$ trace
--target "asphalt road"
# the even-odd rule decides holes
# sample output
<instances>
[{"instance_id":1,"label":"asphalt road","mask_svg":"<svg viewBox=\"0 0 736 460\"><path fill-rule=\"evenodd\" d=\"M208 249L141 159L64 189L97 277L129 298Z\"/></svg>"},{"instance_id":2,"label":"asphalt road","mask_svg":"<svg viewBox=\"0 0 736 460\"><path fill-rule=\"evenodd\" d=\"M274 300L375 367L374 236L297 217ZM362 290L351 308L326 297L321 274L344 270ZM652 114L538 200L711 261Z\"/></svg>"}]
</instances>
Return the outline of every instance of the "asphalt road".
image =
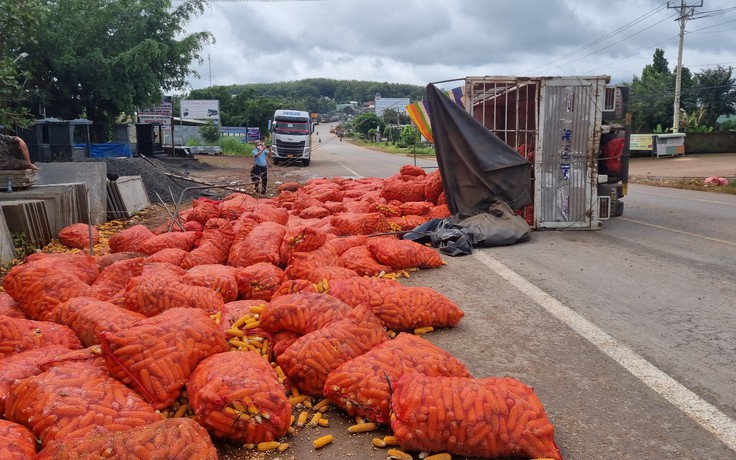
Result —
<instances>
[{"instance_id":1,"label":"asphalt road","mask_svg":"<svg viewBox=\"0 0 736 460\"><path fill-rule=\"evenodd\" d=\"M459 304L467 314L458 328L430 333L426 337L462 360L476 377L510 375L534 387L556 429L556 439L565 459L615 458L620 459L676 458L685 459L736 458L736 317L734 313L736 253L735 196L631 185L624 216L605 223L601 231L534 231L531 241L507 247L476 249L471 256L444 259L449 263L440 269L419 271L404 283L433 287ZM372 152L322 136L308 173L315 176L392 176L401 164L413 163L412 159ZM385 453L370 450L369 439L344 438L342 446L316 454L297 447L293 458L385 458ZM660 158L657 162L678 161Z\"/></svg>"}]
</instances>

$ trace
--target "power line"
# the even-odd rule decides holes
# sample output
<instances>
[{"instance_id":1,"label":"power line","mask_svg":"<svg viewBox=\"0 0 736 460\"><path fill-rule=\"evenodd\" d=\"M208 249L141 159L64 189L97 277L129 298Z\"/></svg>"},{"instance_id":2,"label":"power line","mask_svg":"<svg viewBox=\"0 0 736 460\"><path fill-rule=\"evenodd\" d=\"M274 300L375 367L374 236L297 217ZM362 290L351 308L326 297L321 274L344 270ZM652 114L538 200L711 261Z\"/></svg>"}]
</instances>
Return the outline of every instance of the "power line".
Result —
<instances>
[{"instance_id":1,"label":"power line","mask_svg":"<svg viewBox=\"0 0 736 460\"><path fill-rule=\"evenodd\" d=\"M654 9L630 22L594 41L578 49L528 70L523 73L529 73L538 69L544 69L548 68L548 65L557 62L562 61L572 56L588 49L600 43L633 26L638 24L664 9L666 3L663 3ZM643 32L640 31L614 43L615 44L619 43L624 40ZM592 53L567 63L575 62L583 58L591 55ZM551 70L559 67L565 64L561 64L557 66L548 69ZM597 50L596 52L608 48L608 47Z\"/></svg>"}]
</instances>

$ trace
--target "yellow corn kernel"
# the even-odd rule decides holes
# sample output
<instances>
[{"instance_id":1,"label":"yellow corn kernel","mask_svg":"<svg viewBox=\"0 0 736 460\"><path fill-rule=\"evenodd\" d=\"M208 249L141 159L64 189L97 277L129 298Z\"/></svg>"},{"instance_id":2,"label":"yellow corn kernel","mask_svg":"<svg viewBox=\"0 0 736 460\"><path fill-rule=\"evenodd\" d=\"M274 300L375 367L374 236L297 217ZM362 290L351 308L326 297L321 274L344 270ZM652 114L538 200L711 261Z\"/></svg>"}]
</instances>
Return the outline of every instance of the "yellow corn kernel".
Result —
<instances>
[{"instance_id":1,"label":"yellow corn kernel","mask_svg":"<svg viewBox=\"0 0 736 460\"><path fill-rule=\"evenodd\" d=\"M423 459L425 460L452 460L451 454L444 452L445 453L440 453L428 456Z\"/></svg>"},{"instance_id":2,"label":"yellow corn kernel","mask_svg":"<svg viewBox=\"0 0 736 460\"><path fill-rule=\"evenodd\" d=\"M395 446L399 445L398 440L394 437L396 436L385 436L383 439L387 446Z\"/></svg>"},{"instance_id":3,"label":"yellow corn kernel","mask_svg":"<svg viewBox=\"0 0 736 460\"><path fill-rule=\"evenodd\" d=\"M181 417L183 417L188 409L188 405L186 404L181 404L174 414L173 415L174 418Z\"/></svg>"},{"instance_id":4,"label":"yellow corn kernel","mask_svg":"<svg viewBox=\"0 0 736 460\"><path fill-rule=\"evenodd\" d=\"M224 412L228 414L234 415L238 415L239 411L232 407L228 406L227 405L224 409Z\"/></svg>"},{"instance_id":5,"label":"yellow corn kernel","mask_svg":"<svg viewBox=\"0 0 736 460\"><path fill-rule=\"evenodd\" d=\"M360 424L365 423L365 419L361 416L359 415L355 417L355 420L356 424Z\"/></svg>"},{"instance_id":6,"label":"yellow corn kernel","mask_svg":"<svg viewBox=\"0 0 736 460\"><path fill-rule=\"evenodd\" d=\"M222 312L217 312L217 313L210 316L218 325L222 322L221 321Z\"/></svg>"},{"instance_id":7,"label":"yellow corn kernel","mask_svg":"<svg viewBox=\"0 0 736 460\"><path fill-rule=\"evenodd\" d=\"M295 418L296 417L292 414L290 418L290 422L289 424L290 426L294 424Z\"/></svg>"},{"instance_id":8,"label":"yellow corn kernel","mask_svg":"<svg viewBox=\"0 0 736 460\"><path fill-rule=\"evenodd\" d=\"M247 347L248 345L247 343L239 340L234 339L230 339L228 343L232 346L241 348L243 347Z\"/></svg>"},{"instance_id":9,"label":"yellow corn kernel","mask_svg":"<svg viewBox=\"0 0 736 460\"><path fill-rule=\"evenodd\" d=\"M294 387L292 387L290 391L291 391L292 396L300 396L301 393L299 392L298 388Z\"/></svg>"},{"instance_id":10,"label":"yellow corn kernel","mask_svg":"<svg viewBox=\"0 0 736 460\"><path fill-rule=\"evenodd\" d=\"M286 377L283 371L280 367L281 366L277 366L274 368L279 378L283 379Z\"/></svg>"},{"instance_id":11,"label":"yellow corn kernel","mask_svg":"<svg viewBox=\"0 0 736 460\"><path fill-rule=\"evenodd\" d=\"M267 442L262 442L258 443L257 447L257 451L262 452L268 451L279 448L280 442L276 441L269 441Z\"/></svg>"},{"instance_id":12,"label":"yellow corn kernel","mask_svg":"<svg viewBox=\"0 0 736 460\"><path fill-rule=\"evenodd\" d=\"M312 405L311 398L306 400L303 403L304 406L308 408L312 408Z\"/></svg>"},{"instance_id":13,"label":"yellow corn kernel","mask_svg":"<svg viewBox=\"0 0 736 460\"><path fill-rule=\"evenodd\" d=\"M232 324L231 329L238 329L246 323L247 319L251 317L251 315L250 314L246 314L241 317Z\"/></svg>"},{"instance_id":14,"label":"yellow corn kernel","mask_svg":"<svg viewBox=\"0 0 736 460\"><path fill-rule=\"evenodd\" d=\"M313 441L313 446L318 449L323 447L333 442L334 438L332 435L325 435Z\"/></svg>"},{"instance_id":15,"label":"yellow corn kernel","mask_svg":"<svg viewBox=\"0 0 736 460\"><path fill-rule=\"evenodd\" d=\"M251 443L246 443L248 444L244 444L244 448L247 449L254 449L256 447L255 444Z\"/></svg>"},{"instance_id":16,"label":"yellow corn kernel","mask_svg":"<svg viewBox=\"0 0 736 460\"><path fill-rule=\"evenodd\" d=\"M318 412L316 413L315 413L309 423L310 426L314 427L318 426L319 422L319 421L322 417L322 413Z\"/></svg>"},{"instance_id":17,"label":"yellow corn kernel","mask_svg":"<svg viewBox=\"0 0 736 460\"><path fill-rule=\"evenodd\" d=\"M303 427L306 422L308 418L309 414L307 411L302 411L299 415L296 423L297 427Z\"/></svg>"},{"instance_id":18,"label":"yellow corn kernel","mask_svg":"<svg viewBox=\"0 0 736 460\"><path fill-rule=\"evenodd\" d=\"M435 329L431 326L426 326L428 327L422 327L414 329L414 334L419 335L425 334L426 333L431 332Z\"/></svg>"},{"instance_id":19,"label":"yellow corn kernel","mask_svg":"<svg viewBox=\"0 0 736 460\"><path fill-rule=\"evenodd\" d=\"M309 395L301 395L297 396L293 396L289 399L289 403L293 406L295 406L299 404L304 402L309 399Z\"/></svg>"},{"instance_id":20,"label":"yellow corn kernel","mask_svg":"<svg viewBox=\"0 0 736 460\"><path fill-rule=\"evenodd\" d=\"M230 328L225 331L226 334L237 337L242 337L245 335L241 330L234 328Z\"/></svg>"},{"instance_id":21,"label":"yellow corn kernel","mask_svg":"<svg viewBox=\"0 0 736 460\"><path fill-rule=\"evenodd\" d=\"M373 446L378 447L386 447L386 444L384 440L380 438L373 438L372 441Z\"/></svg>"},{"instance_id":22,"label":"yellow corn kernel","mask_svg":"<svg viewBox=\"0 0 736 460\"><path fill-rule=\"evenodd\" d=\"M288 449L289 445L289 443L280 443L277 449L279 453L280 452L283 452Z\"/></svg>"},{"instance_id":23,"label":"yellow corn kernel","mask_svg":"<svg viewBox=\"0 0 736 460\"><path fill-rule=\"evenodd\" d=\"M326 410L329 406L330 402L329 400L325 398L314 405L314 409L320 411L320 412L324 412L323 408Z\"/></svg>"},{"instance_id":24,"label":"yellow corn kernel","mask_svg":"<svg viewBox=\"0 0 736 460\"><path fill-rule=\"evenodd\" d=\"M362 433L376 430L376 424L373 422L366 422L364 423L356 424L348 427L347 431L351 433Z\"/></svg>"},{"instance_id":25,"label":"yellow corn kernel","mask_svg":"<svg viewBox=\"0 0 736 460\"><path fill-rule=\"evenodd\" d=\"M264 306L263 305L259 305L257 306L253 306L249 307L251 314L259 314L263 312Z\"/></svg>"},{"instance_id":26,"label":"yellow corn kernel","mask_svg":"<svg viewBox=\"0 0 736 460\"><path fill-rule=\"evenodd\" d=\"M253 321L255 322L248 323L242 328L246 330L254 329L260 326L260 321Z\"/></svg>"},{"instance_id":27,"label":"yellow corn kernel","mask_svg":"<svg viewBox=\"0 0 736 460\"><path fill-rule=\"evenodd\" d=\"M387 452L387 459L398 460L413 460L413 457L409 454L404 452L397 449L389 449Z\"/></svg>"},{"instance_id":28,"label":"yellow corn kernel","mask_svg":"<svg viewBox=\"0 0 736 460\"><path fill-rule=\"evenodd\" d=\"M329 420L326 418L320 418L318 421L318 425L322 427L328 427L329 425Z\"/></svg>"}]
</instances>

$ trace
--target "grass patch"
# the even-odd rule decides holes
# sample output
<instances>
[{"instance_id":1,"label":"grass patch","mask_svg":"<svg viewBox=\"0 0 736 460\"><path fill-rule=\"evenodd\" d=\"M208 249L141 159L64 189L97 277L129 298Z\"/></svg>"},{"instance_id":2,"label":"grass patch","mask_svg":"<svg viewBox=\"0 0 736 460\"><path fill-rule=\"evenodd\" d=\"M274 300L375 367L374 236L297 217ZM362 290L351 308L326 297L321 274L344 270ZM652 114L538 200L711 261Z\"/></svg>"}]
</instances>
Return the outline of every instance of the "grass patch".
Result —
<instances>
[{"instance_id":1,"label":"grass patch","mask_svg":"<svg viewBox=\"0 0 736 460\"><path fill-rule=\"evenodd\" d=\"M426 147L422 146L416 146L400 147L394 144L383 142L378 143L362 140L354 137L350 142L362 147L387 153L407 155L413 155L431 157L435 157L435 151L433 146Z\"/></svg>"}]
</instances>

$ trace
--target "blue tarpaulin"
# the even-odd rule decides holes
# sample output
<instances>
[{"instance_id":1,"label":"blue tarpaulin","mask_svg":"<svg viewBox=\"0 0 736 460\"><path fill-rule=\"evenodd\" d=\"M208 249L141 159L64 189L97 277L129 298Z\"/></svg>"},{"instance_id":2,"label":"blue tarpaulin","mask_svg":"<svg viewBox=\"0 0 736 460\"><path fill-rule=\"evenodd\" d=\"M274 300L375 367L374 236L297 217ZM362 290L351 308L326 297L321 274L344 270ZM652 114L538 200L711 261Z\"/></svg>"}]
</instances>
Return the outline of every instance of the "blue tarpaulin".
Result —
<instances>
[{"instance_id":1,"label":"blue tarpaulin","mask_svg":"<svg viewBox=\"0 0 736 460\"><path fill-rule=\"evenodd\" d=\"M127 157L128 158L132 157L132 154L128 143L111 143L95 144L90 144L90 157L95 158ZM87 144L76 144L76 148L84 149Z\"/></svg>"}]
</instances>

